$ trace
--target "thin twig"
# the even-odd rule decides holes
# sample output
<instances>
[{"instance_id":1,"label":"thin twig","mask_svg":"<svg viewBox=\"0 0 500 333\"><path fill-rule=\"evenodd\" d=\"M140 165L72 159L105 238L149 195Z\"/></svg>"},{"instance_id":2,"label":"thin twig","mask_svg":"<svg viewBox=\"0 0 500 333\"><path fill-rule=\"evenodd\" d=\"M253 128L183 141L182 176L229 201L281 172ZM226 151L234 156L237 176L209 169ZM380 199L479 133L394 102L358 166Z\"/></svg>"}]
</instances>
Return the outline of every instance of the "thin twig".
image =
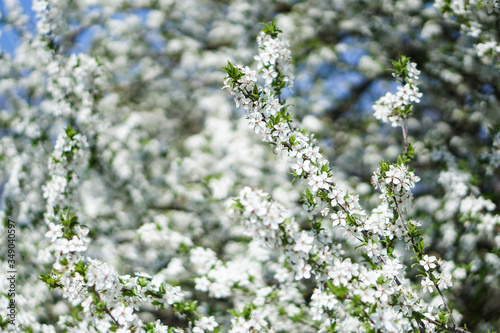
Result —
<instances>
[{"instance_id":1,"label":"thin twig","mask_svg":"<svg viewBox=\"0 0 500 333\"><path fill-rule=\"evenodd\" d=\"M402 130L404 142L404 151L406 154L408 147L408 134L407 117L405 116L404 115L403 120Z\"/></svg>"},{"instance_id":2,"label":"thin twig","mask_svg":"<svg viewBox=\"0 0 500 333\"><path fill-rule=\"evenodd\" d=\"M104 310L111 318L115 323L119 328L121 326L117 320L114 317L111 313L111 312L106 305ZM96 291L95 286L92 286L92 289L95 295L98 297L99 301L102 301L100 296L98 292Z\"/></svg>"},{"instance_id":3,"label":"thin twig","mask_svg":"<svg viewBox=\"0 0 500 333\"><path fill-rule=\"evenodd\" d=\"M393 196L393 199L395 203L396 209L401 220L407 232L410 237L410 240L412 244L414 252L417 257L417 261L418 259L418 248L414 238L413 235L410 235L409 232L408 226L407 226L395 196ZM436 282L434 282L434 285L440 295L443 302L449 314L454 327L452 329L457 332L468 332L468 331L460 329L456 323L453 317L452 312L448 305L448 303L444 295L438 286ZM430 273L426 272L427 275L430 276ZM449 330L449 328L445 329Z\"/></svg>"}]
</instances>

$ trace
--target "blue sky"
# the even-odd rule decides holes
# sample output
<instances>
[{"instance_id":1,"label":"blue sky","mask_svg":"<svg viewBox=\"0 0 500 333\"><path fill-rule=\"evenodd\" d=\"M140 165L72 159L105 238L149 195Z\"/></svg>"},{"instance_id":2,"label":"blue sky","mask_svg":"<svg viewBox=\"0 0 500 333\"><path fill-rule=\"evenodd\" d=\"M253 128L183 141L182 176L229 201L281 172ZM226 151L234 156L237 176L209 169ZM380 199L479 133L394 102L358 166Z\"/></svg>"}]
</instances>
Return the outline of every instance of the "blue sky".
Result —
<instances>
[{"instance_id":1,"label":"blue sky","mask_svg":"<svg viewBox=\"0 0 500 333\"><path fill-rule=\"evenodd\" d=\"M18 36L12 31L7 29L2 25L0 25L1 36L0 37L0 49L7 52L12 53L16 47L18 40ZM31 5L32 1L30 0L20 0L21 3L24 9L25 13L28 13L33 21L34 23L34 14L31 9ZM0 0L0 11L2 14L2 16L5 16L5 8L4 1Z\"/></svg>"}]
</instances>

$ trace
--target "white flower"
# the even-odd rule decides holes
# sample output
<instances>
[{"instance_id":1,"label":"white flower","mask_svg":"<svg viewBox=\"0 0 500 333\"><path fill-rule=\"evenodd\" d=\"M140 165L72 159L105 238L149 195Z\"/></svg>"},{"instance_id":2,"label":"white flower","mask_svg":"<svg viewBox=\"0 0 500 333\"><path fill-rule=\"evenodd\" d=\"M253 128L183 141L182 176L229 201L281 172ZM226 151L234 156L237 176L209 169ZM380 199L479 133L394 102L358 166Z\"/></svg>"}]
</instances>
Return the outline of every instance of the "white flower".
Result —
<instances>
[{"instance_id":1,"label":"white flower","mask_svg":"<svg viewBox=\"0 0 500 333\"><path fill-rule=\"evenodd\" d=\"M272 66L271 68L266 68L262 69L261 77L265 79L265 83L266 85L270 85L275 78L277 77L277 73Z\"/></svg>"},{"instance_id":2,"label":"white flower","mask_svg":"<svg viewBox=\"0 0 500 333\"><path fill-rule=\"evenodd\" d=\"M326 208L322 209L320 212L323 217L326 217L328 214L330 210L327 206Z\"/></svg>"},{"instance_id":3,"label":"white flower","mask_svg":"<svg viewBox=\"0 0 500 333\"><path fill-rule=\"evenodd\" d=\"M51 222L49 224L49 230L45 235L45 237L51 238L51 242L54 242L57 238L62 237L63 234L62 229L62 225L58 224L57 225Z\"/></svg>"},{"instance_id":4,"label":"white flower","mask_svg":"<svg viewBox=\"0 0 500 333\"><path fill-rule=\"evenodd\" d=\"M383 269L384 275L389 276L397 276L401 273L403 272L403 266L396 257L393 259L385 259L385 264L384 262Z\"/></svg>"},{"instance_id":5,"label":"white flower","mask_svg":"<svg viewBox=\"0 0 500 333\"><path fill-rule=\"evenodd\" d=\"M305 148L303 154L308 158L314 163L318 160L316 159L322 158L322 156L319 152L319 146L312 147L310 146Z\"/></svg>"},{"instance_id":6,"label":"white flower","mask_svg":"<svg viewBox=\"0 0 500 333\"><path fill-rule=\"evenodd\" d=\"M345 226L346 222L346 218L347 216L345 212L343 211L339 211L335 213L332 213L331 215L332 221L332 225L335 226L340 225Z\"/></svg>"},{"instance_id":7,"label":"white flower","mask_svg":"<svg viewBox=\"0 0 500 333\"><path fill-rule=\"evenodd\" d=\"M295 277L296 280L300 280L304 278L305 279L309 279L311 276L311 266L310 264L306 264L304 260L302 259L300 259L297 264L297 273Z\"/></svg>"},{"instance_id":8,"label":"white flower","mask_svg":"<svg viewBox=\"0 0 500 333\"><path fill-rule=\"evenodd\" d=\"M57 238L53 244L54 251L57 252L67 253L75 251L75 247L73 243L71 242L66 238Z\"/></svg>"},{"instance_id":9,"label":"white flower","mask_svg":"<svg viewBox=\"0 0 500 333\"><path fill-rule=\"evenodd\" d=\"M298 158L296 162L296 164L292 165L292 167L296 172L298 175L302 175L303 172L308 173L311 169L311 165L310 160L305 160L301 158Z\"/></svg>"},{"instance_id":10,"label":"white flower","mask_svg":"<svg viewBox=\"0 0 500 333\"><path fill-rule=\"evenodd\" d=\"M400 126L402 123L402 117L399 112L402 109L412 104L411 102L419 103L422 95L419 91L417 85L418 76L421 72L416 69L416 64L414 63L408 62L407 67L407 75L404 79L408 82L403 86L399 86L396 95L388 92L373 104L374 116L384 123L390 121L393 126Z\"/></svg>"},{"instance_id":11,"label":"white flower","mask_svg":"<svg viewBox=\"0 0 500 333\"><path fill-rule=\"evenodd\" d=\"M82 252L86 250L87 248L87 242L83 239L80 238L76 236L73 236L71 240L68 242L71 244L72 252Z\"/></svg>"},{"instance_id":12,"label":"white flower","mask_svg":"<svg viewBox=\"0 0 500 333\"><path fill-rule=\"evenodd\" d=\"M274 131L272 132L272 136L275 137L276 137L282 142L287 140L290 133L290 129L286 123L280 123L274 126Z\"/></svg>"},{"instance_id":13,"label":"white flower","mask_svg":"<svg viewBox=\"0 0 500 333\"><path fill-rule=\"evenodd\" d=\"M370 239L366 245L365 244L365 249L367 250L367 254L371 259L380 255L380 248L378 244L379 243L375 243Z\"/></svg>"},{"instance_id":14,"label":"white flower","mask_svg":"<svg viewBox=\"0 0 500 333\"><path fill-rule=\"evenodd\" d=\"M421 284L424 290L424 291L428 291L430 293L434 292L433 291L434 284L433 283L429 278L430 277L427 277L421 281Z\"/></svg>"},{"instance_id":15,"label":"white flower","mask_svg":"<svg viewBox=\"0 0 500 333\"><path fill-rule=\"evenodd\" d=\"M418 80L419 76L421 72L416 68L417 64L412 62L408 62L407 65L407 74L409 78L414 78L412 79Z\"/></svg>"},{"instance_id":16,"label":"white flower","mask_svg":"<svg viewBox=\"0 0 500 333\"><path fill-rule=\"evenodd\" d=\"M199 278L195 278L195 289L198 290L205 292L207 292L208 291L211 284L211 283L206 276L203 276Z\"/></svg>"},{"instance_id":17,"label":"white flower","mask_svg":"<svg viewBox=\"0 0 500 333\"><path fill-rule=\"evenodd\" d=\"M190 251L190 260L196 270L200 274L206 274L211 267L217 262L216 254L213 250L200 247L196 247Z\"/></svg>"},{"instance_id":18,"label":"white flower","mask_svg":"<svg viewBox=\"0 0 500 333\"><path fill-rule=\"evenodd\" d=\"M130 307L126 307L124 303L119 303L111 310L111 314L116 321L117 321L119 325L122 325L126 323L131 322L135 320L136 316L133 312L133 309Z\"/></svg>"},{"instance_id":19,"label":"white flower","mask_svg":"<svg viewBox=\"0 0 500 333\"><path fill-rule=\"evenodd\" d=\"M429 256L426 254L425 256L424 254L423 260L421 260L419 261L420 265L422 265L426 271L428 271L436 267L435 260L436 262L436 257L434 256Z\"/></svg>"},{"instance_id":20,"label":"white flower","mask_svg":"<svg viewBox=\"0 0 500 333\"><path fill-rule=\"evenodd\" d=\"M238 80L238 84L239 82L241 86L241 89L250 92L252 91L255 84L257 80L255 71L250 69L248 66L244 66L246 67L241 67L239 68L243 76Z\"/></svg>"},{"instance_id":21,"label":"white flower","mask_svg":"<svg viewBox=\"0 0 500 333\"><path fill-rule=\"evenodd\" d=\"M447 273L443 273L439 276L438 277L438 286L443 289L447 289L447 288L452 286L453 284L451 280L452 278L451 274Z\"/></svg>"},{"instance_id":22,"label":"white flower","mask_svg":"<svg viewBox=\"0 0 500 333\"><path fill-rule=\"evenodd\" d=\"M266 124L263 120L262 116L259 112L258 114L254 115L254 117L250 119L249 127L254 129L255 133L257 134L261 132L264 132L265 127L266 129Z\"/></svg>"},{"instance_id":23,"label":"white flower","mask_svg":"<svg viewBox=\"0 0 500 333\"><path fill-rule=\"evenodd\" d=\"M334 208L337 205L343 205L345 202L344 197L344 193L340 190L335 189L331 189L330 193L328 193L328 198L331 199L331 204Z\"/></svg>"},{"instance_id":24,"label":"white flower","mask_svg":"<svg viewBox=\"0 0 500 333\"><path fill-rule=\"evenodd\" d=\"M301 252L308 254L311 249L312 249L312 245L314 241L314 237L308 232L304 231L302 231L300 235L300 237L297 241L294 247L294 251Z\"/></svg>"},{"instance_id":25,"label":"white flower","mask_svg":"<svg viewBox=\"0 0 500 333\"><path fill-rule=\"evenodd\" d=\"M192 332L195 333L203 333L206 331L213 331L217 326L218 328L218 324L215 320L214 316L209 316L211 317L202 317L199 319L195 321L195 327Z\"/></svg>"},{"instance_id":26,"label":"white flower","mask_svg":"<svg viewBox=\"0 0 500 333\"><path fill-rule=\"evenodd\" d=\"M88 296L81 304L82 307L85 313L88 313L90 310L91 305L93 304L93 300L92 296Z\"/></svg>"},{"instance_id":27,"label":"white flower","mask_svg":"<svg viewBox=\"0 0 500 333\"><path fill-rule=\"evenodd\" d=\"M105 263L97 260L91 260L86 272L87 282L89 286L94 286L95 289L99 291L111 289L118 280L118 276L116 272Z\"/></svg>"},{"instance_id":28,"label":"white flower","mask_svg":"<svg viewBox=\"0 0 500 333\"><path fill-rule=\"evenodd\" d=\"M328 174L325 172L320 173L322 174L317 175L317 174L313 175L311 179L308 183L309 186L311 186L311 190L314 194L315 193L320 189L328 189L331 185L332 181L333 182L331 177L328 177Z\"/></svg>"},{"instance_id":29,"label":"white flower","mask_svg":"<svg viewBox=\"0 0 500 333\"><path fill-rule=\"evenodd\" d=\"M275 152L276 153L282 158L284 158L288 153L288 148L284 145L281 143L280 143L276 145Z\"/></svg>"}]
</instances>

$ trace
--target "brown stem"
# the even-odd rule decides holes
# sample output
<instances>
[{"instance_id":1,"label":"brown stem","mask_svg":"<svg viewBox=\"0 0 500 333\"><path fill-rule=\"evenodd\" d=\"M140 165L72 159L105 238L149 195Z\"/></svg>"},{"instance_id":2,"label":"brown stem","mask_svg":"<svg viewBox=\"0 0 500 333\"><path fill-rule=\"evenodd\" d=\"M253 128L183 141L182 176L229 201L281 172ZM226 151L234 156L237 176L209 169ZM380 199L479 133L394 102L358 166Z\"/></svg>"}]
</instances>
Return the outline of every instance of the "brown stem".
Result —
<instances>
[{"instance_id":1,"label":"brown stem","mask_svg":"<svg viewBox=\"0 0 500 333\"><path fill-rule=\"evenodd\" d=\"M410 240L412 244L414 252L417 257L417 261L418 260L420 253L418 253L418 249L417 245L413 236L409 234L409 231L397 201L395 196L393 196L393 199L396 206L396 209L401 220L406 230L410 237ZM448 305L448 303L445 297L438 286L436 282L434 282L434 285L440 295L443 302L449 314L454 327L452 329L457 332L461 331L457 331L458 327L453 317L452 312ZM468 332L468 331L460 329L463 332ZM430 273L426 272L427 275L430 276ZM449 330L449 327L445 329Z\"/></svg>"},{"instance_id":2,"label":"brown stem","mask_svg":"<svg viewBox=\"0 0 500 333\"><path fill-rule=\"evenodd\" d=\"M107 306L105 307L105 311L111 318L118 327L120 327L120 325L116 319L113 316ZM101 301L101 298L98 292L96 291L95 286L92 286L92 290L97 297L98 297L99 301Z\"/></svg>"},{"instance_id":3,"label":"brown stem","mask_svg":"<svg viewBox=\"0 0 500 333\"><path fill-rule=\"evenodd\" d=\"M406 154L408 147L408 129L407 118L405 115L403 118L403 123L402 130L404 142L404 151Z\"/></svg>"},{"instance_id":4,"label":"brown stem","mask_svg":"<svg viewBox=\"0 0 500 333\"><path fill-rule=\"evenodd\" d=\"M434 320L423 315L422 315L424 319L433 324L441 328L451 332L470 333L470 332L464 329L457 327L448 327Z\"/></svg>"}]
</instances>

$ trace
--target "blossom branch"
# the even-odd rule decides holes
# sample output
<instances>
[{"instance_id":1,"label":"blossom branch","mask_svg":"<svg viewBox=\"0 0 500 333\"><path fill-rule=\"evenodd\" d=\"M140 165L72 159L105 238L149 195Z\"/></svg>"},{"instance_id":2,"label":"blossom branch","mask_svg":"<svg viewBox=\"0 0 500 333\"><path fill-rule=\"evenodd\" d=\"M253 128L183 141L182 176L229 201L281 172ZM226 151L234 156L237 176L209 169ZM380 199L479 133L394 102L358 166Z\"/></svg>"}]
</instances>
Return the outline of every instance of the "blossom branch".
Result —
<instances>
[{"instance_id":1,"label":"blossom branch","mask_svg":"<svg viewBox=\"0 0 500 333\"><path fill-rule=\"evenodd\" d=\"M357 196L347 195L334 184L331 171L327 161L319 152L319 148L310 143L311 139L290 125L291 118L283 104L280 98L275 98L271 90L278 94L287 82L281 81L280 69L273 66L285 63L289 56L288 51L283 51L273 46L282 43L273 33L262 33L258 40L262 45L260 53L256 58L259 62L259 67L266 77L266 84L263 90L256 85L255 73L247 67L233 66L230 62L225 69L228 75L225 81L225 88L233 95L237 106L242 105L256 133L263 132L264 140L272 143L275 148L275 152L283 156L292 156L296 162L292 167L297 177L308 180L309 189L306 195L307 205L313 208L322 204L341 208L331 215L333 226L341 225L356 238L365 240L369 239L366 229L366 215L358 202ZM412 86L408 84L393 103L401 103L401 113L409 112L406 101L420 96ZM385 258L382 252L378 251L371 258L380 258L375 262L380 262L385 266L389 264L401 266L396 259L389 257ZM299 260L298 275L299 280L304 276L301 270L310 271L305 262ZM413 186L415 179L410 177L407 181L404 177L399 179L403 182L399 185L408 188ZM390 327L389 323L380 324L379 320L370 324L379 329L383 325ZM239 201L242 211L246 210L245 198L241 196ZM383 318L383 314L378 312L370 314L369 321L376 317ZM396 283L401 290L402 285L396 275L400 273L392 273L391 276L396 276ZM263 210L259 216L260 219L265 216L267 210ZM406 169L395 170L391 172L402 172L406 173ZM251 204L250 212L255 211L255 204ZM286 239L298 239L287 236L283 241L287 245ZM316 274L322 275L314 264ZM324 208L325 216L330 208ZM270 73L275 73L275 77L269 77ZM392 119L396 120L395 115L391 115ZM392 179L397 179L396 173Z\"/></svg>"}]
</instances>

